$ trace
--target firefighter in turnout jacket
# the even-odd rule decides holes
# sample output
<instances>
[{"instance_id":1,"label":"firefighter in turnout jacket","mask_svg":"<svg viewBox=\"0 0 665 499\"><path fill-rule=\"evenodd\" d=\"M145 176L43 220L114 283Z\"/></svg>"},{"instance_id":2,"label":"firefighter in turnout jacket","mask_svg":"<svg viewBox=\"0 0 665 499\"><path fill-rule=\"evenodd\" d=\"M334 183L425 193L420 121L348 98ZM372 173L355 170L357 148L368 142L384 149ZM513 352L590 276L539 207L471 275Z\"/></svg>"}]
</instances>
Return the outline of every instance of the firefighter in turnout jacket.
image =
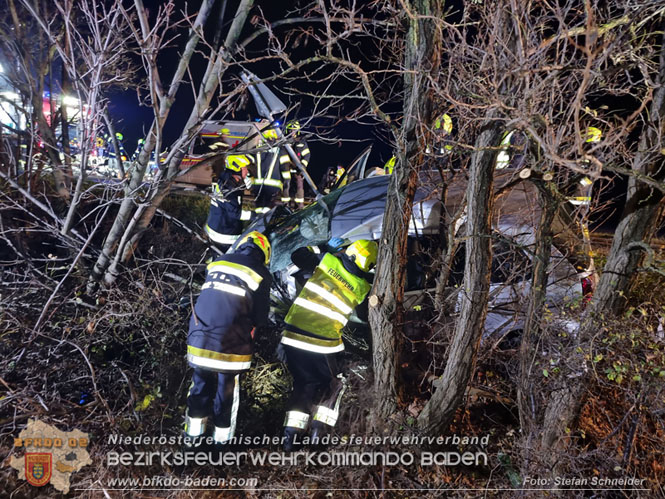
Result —
<instances>
[{"instance_id":1,"label":"firefighter in turnout jacket","mask_svg":"<svg viewBox=\"0 0 665 499\"><path fill-rule=\"evenodd\" d=\"M284 349L288 368L294 379L293 393L289 401L284 426L284 448L288 451L292 449L296 435L304 433L311 421L311 435L313 439L321 434L326 427L332 428L337 420L340 402L344 389L344 379L338 371L334 354L343 350L342 331L354 309L363 302L371 288L372 275L368 273L376 263L378 248L374 241L358 240L349 246L344 253L318 255L305 248L298 249L292 256L293 262L302 269L313 272L286 315L281 343ZM329 247L341 247L342 241L335 238L329 243Z\"/></svg>"},{"instance_id":2,"label":"firefighter in turnout jacket","mask_svg":"<svg viewBox=\"0 0 665 499\"><path fill-rule=\"evenodd\" d=\"M205 227L205 231L211 241L224 252L236 241L242 230L242 221L249 220L251 213L242 211L242 194L244 189L251 185L248 169L252 161L250 156L243 154L229 155L225 158L225 167L220 174L217 182L212 183L212 194L207 222Z\"/></svg>"},{"instance_id":3,"label":"firefighter in turnout jacket","mask_svg":"<svg viewBox=\"0 0 665 499\"><path fill-rule=\"evenodd\" d=\"M205 434L207 419L211 414L214 427L213 436L215 443L223 443L233 438L239 402L239 374L249 369L253 352L253 327L266 325L268 319L271 276L267 268L270 261L271 248L268 240L263 234L253 231L240 240L235 251L208 265L208 274L190 321L187 343L187 362L194 368L191 387L188 395L185 432L189 437L197 437Z\"/></svg>"},{"instance_id":4,"label":"firefighter in turnout jacket","mask_svg":"<svg viewBox=\"0 0 665 499\"><path fill-rule=\"evenodd\" d=\"M593 183L590 177L574 172L565 170L558 176L556 187L566 200L558 204L551 226L553 234L553 244L579 272L584 296L589 300L598 280L594 261L588 224L588 217L591 201ZM528 136L523 132L512 130L505 133L500 144L501 149L497 156L495 166L495 185L501 185L500 177L505 176L510 179L511 171L518 171L525 168L528 152ZM584 140L587 150L602 140L602 131L598 128L589 126L586 130Z\"/></svg>"},{"instance_id":5,"label":"firefighter in turnout jacket","mask_svg":"<svg viewBox=\"0 0 665 499\"><path fill-rule=\"evenodd\" d=\"M303 176L285 149L281 147L280 152L279 160L282 167L283 185L281 200L284 204L288 205L292 203L299 209L304 208L304 181ZM306 168L308 167L311 155L307 141L300 134L301 127L299 121L292 121L286 124L286 130L293 136L292 145L293 149L301 164ZM288 165L288 171L284 168L284 164Z\"/></svg>"},{"instance_id":6,"label":"firefighter in turnout jacket","mask_svg":"<svg viewBox=\"0 0 665 499\"><path fill-rule=\"evenodd\" d=\"M279 201L278 194L285 196L284 191L291 177L290 170L290 158L286 150L278 144L279 137L275 129L270 128L262 131L262 137L264 150L260 153L251 155L252 160L251 175L251 192L255 206L254 210L257 215L261 215L269 211Z\"/></svg>"}]
</instances>

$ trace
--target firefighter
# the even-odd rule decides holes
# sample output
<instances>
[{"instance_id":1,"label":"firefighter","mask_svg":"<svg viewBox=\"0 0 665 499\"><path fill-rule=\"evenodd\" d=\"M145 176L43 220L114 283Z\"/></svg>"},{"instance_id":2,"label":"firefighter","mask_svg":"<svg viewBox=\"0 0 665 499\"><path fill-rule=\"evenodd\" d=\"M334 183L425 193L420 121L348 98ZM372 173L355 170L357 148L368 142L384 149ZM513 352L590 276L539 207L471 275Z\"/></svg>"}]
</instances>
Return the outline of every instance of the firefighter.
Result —
<instances>
[{"instance_id":1,"label":"firefighter","mask_svg":"<svg viewBox=\"0 0 665 499\"><path fill-rule=\"evenodd\" d=\"M337 175L338 167L329 167L319 183L319 189L322 193L326 194L330 193L333 189L338 179Z\"/></svg>"},{"instance_id":2,"label":"firefighter","mask_svg":"<svg viewBox=\"0 0 665 499\"><path fill-rule=\"evenodd\" d=\"M559 183L561 192L567 201L558 205L552 224L553 244L579 272L584 296L590 298L598 279L595 268L587 219L591 202L592 180L586 176L566 171ZM503 135L495 165L495 185L501 183L496 180L503 174L510 180L512 173L525 168L528 145L528 138L525 133L512 129ZM589 126L584 137L586 145L601 142L603 132L598 128Z\"/></svg>"},{"instance_id":3,"label":"firefighter","mask_svg":"<svg viewBox=\"0 0 665 499\"><path fill-rule=\"evenodd\" d=\"M251 179L248 168L253 160L248 154L226 155L225 162L225 167L220 174L218 180L212 184L212 194L207 222L205 226L205 231L212 242L224 252L235 242L242 230L242 222L249 219L251 214L242 210L242 194L244 189L251 186Z\"/></svg>"},{"instance_id":4,"label":"firefighter","mask_svg":"<svg viewBox=\"0 0 665 499\"><path fill-rule=\"evenodd\" d=\"M187 357L189 365L194 368L191 387L188 395L185 428L186 436L199 437L205 433L207 420L211 414L214 425L213 439L216 444L226 443L234 436L239 400L239 374L249 369L252 357L254 327L266 325L268 319L271 276L267 268L271 255L271 247L267 238L261 233L253 231L240 240L235 251L208 265L208 273L190 320L187 344Z\"/></svg>"},{"instance_id":5,"label":"firefighter","mask_svg":"<svg viewBox=\"0 0 665 499\"><path fill-rule=\"evenodd\" d=\"M280 165L282 170L283 186L281 197L281 202L287 205L293 203L296 207L300 209L304 208L304 180L302 174L288 153L284 148L280 148L279 157ZM295 153L303 167L307 168L310 160L310 150L306 140L302 137L300 132L301 128L299 121L295 120L286 124L286 130L292 138L291 144Z\"/></svg>"},{"instance_id":6,"label":"firefighter","mask_svg":"<svg viewBox=\"0 0 665 499\"><path fill-rule=\"evenodd\" d=\"M426 151L427 154L433 154L436 156L449 155L452 150L452 145L451 141L453 130L453 124L452 119L448 114L444 113L434 121L433 130L433 146L431 149L428 145Z\"/></svg>"},{"instance_id":7,"label":"firefighter","mask_svg":"<svg viewBox=\"0 0 665 499\"><path fill-rule=\"evenodd\" d=\"M280 163L280 148L276 143L279 138L276 130L269 128L262 131L263 142L262 146L264 150L252 156L253 164L251 170L251 194L253 198L254 212L258 215L265 213L273 207L278 194L283 190L283 179L285 175L284 171L288 171L288 167L281 168Z\"/></svg>"},{"instance_id":8,"label":"firefighter","mask_svg":"<svg viewBox=\"0 0 665 499\"><path fill-rule=\"evenodd\" d=\"M433 147L427 146L425 152L428 155L435 157L449 156L452 151L451 137L453 130L453 122L449 115L444 113L434 121L433 128ZM393 173L396 162L396 156L392 156L384 165L384 173L390 175Z\"/></svg>"},{"instance_id":9,"label":"firefighter","mask_svg":"<svg viewBox=\"0 0 665 499\"><path fill-rule=\"evenodd\" d=\"M252 194L254 198L255 212L260 215L270 210L278 201L278 193L281 204L289 205L292 201L300 208L304 207L304 185L303 178L285 147L277 143L279 136L274 128L269 128L262 131L264 145L269 147L255 156L255 165L252 169ZM306 169L310 159L310 150L305 139L300 136L300 125L298 121L294 121L287 124L286 129L290 134L287 139L299 161ZM291 180L294 175L296 188L295 197L290 196Z\"/></svg>"},{"instance_id":10,"label":"firefighter","mask_svg":"<svg viewBox=\"0 0 665 499\"><path fill-rule=\"evenodd\" d=\"M309 425L313 440L336 423L345 380L338 370L334 354L343 350L342 331L354 309L363 302L371 288L372 276L369 272L376 263L378 248L375 242L367 240L354 241L343 253L333 254L344 243L335 237L327 244L332 251L317 255L306 248L298 249L292 256L293 262L303 270L314 271L307 281L285 317L285 325L281 341L288 368L294 379L293 391L289 401L284 424L284 448L287 452L293 449L296 436L304 433Z\"/></svg>"},{"instance_id":11,"label":"firefighter","mask_svg":"<svg viewBox=\"0 0 665 499\"><path fill-rule=\"evenodd\" d=\"M577 270L582 284L583 294L586 301L590 300L599 279L595 267L588 223L593 183L587 175L570 174L568 185L563 186L563 193L566 197L566 202L560 204L553 221L554 242L560 250L563 250ZM598 127L588 126L584 138L587 149L602 140L602 132ZM578 237L582 234L581 244Z\"/></svg>"}]
</instances>

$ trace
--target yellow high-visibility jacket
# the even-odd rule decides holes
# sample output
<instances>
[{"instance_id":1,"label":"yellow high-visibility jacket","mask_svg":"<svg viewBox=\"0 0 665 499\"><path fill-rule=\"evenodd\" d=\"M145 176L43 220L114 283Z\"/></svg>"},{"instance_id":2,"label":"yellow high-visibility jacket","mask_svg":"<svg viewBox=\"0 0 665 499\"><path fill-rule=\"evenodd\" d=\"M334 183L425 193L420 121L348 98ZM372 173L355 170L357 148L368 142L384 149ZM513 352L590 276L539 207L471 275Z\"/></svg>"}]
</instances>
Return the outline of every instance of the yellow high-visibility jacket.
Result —
<instances>
[{"instance_id":1,"label":"yellow high-visibility jacket","mask_svg":"<svg viewBox=\"0 0 665 499\"><path fill-rule=\"evenodd\" d=\"M286 345L314 352L327 354L344 350L342 331L355 307L363 301L372 287L368 280L348 270L340 258L327 252L289 310L285 319L286 325L281 342Z\"/></svg>"}]
</instances>

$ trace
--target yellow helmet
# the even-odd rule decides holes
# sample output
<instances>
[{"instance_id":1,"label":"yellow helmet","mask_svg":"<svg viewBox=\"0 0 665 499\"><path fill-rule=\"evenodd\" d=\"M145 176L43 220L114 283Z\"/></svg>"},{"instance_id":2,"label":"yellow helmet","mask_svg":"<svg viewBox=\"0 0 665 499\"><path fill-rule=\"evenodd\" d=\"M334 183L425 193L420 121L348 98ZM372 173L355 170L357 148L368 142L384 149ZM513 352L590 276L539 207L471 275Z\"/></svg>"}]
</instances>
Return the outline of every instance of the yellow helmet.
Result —
<instances>
[{"instance_id":1,"label":"yellow helmet","mask_svg":"<svg viewBox=\"0 0 665 499\"><path fill-rule=\"evenodd\" d=\"M239 240L235 248L238 248L249 242L255 244L263 253L265 257L265 263L267 266L270 262L271 256L271 246L269 241L267 237L263 234L257 231L253 231L248 234Z\"/></svg>"},{"instance_id":2,"label":"yellow helmet","mask_svg":"<svg viewBox=\"0 0 665 499\"><path fill-rule=\"evenodd\" d=\"M366 272L370 271L376 264L378 252L378 246L376 242L368 240L362 239L356 241L346 249L345 253L354 260L355 264L362 270Z\"/></svg>"},{"instance_id":3,"label":"yellow helmet","mask_svg":"<svg viewBox=\"0 0 665 499\"><path fill-rule=\"evenodd\" d=\"M442 114L436 121L435 119L434 127L437 131L442 129L447 134L451 134L453 130L453 123L451 117L447 114Z\"/></svg>"},{"instance_id":4,"label":"yellow helmet","mask_svg":"<svg viewBox=\"0 0 665 499\"><path fill-rule=\"evenodd\" d=\"M385 172L389 175L393 173L394 167L396 163L396 158L397 157L393 156L385 163L384 168Z\"/></svg>"},{"instance_id":5,"label":"yellow helmet","mask_svg":"<svg viewBox=\"0 0 665 499\"><path fill-rule=\"evenodd\" d=\"M300 132L301 126L298 120L294 120L289 122L286 124L286 130L296 132L296 135Z\"/></svg>"},{"instance_id":6,"label":"yellow helmet","mask_svg":"<svg viewBox=\"0 0 665 499\"><path fill-rule=\"evenodd\" d=\"M242 154L236 155L226 155L226 168L227 168L233 171L239 172L243 167L247 167L251 162L250 158L246 155Z\"/></svg>"},{"instance_id":7,"label":"yellow helmet","mask_svg":"<svg viewBox=\"0 0 665 499\"><path fill-rule=\"evenodd\" d=\"M591 126L587 128L586 134L585 141L589 143L594 142L598 142L601 140L602 136L602 132L599 128Z\"/></svg>"},{"instance_id":8,"label":"yellow helmet","mask_svg":"<svg viewBox=\"0 0 665 499\"><path fill-rule=\"evenodd\" d=\"M273 128L268 128L263 130L262 129L262 134L265 139L273 140L277 140L279 137L276 130Z\"/></svg>"}]
</instances>

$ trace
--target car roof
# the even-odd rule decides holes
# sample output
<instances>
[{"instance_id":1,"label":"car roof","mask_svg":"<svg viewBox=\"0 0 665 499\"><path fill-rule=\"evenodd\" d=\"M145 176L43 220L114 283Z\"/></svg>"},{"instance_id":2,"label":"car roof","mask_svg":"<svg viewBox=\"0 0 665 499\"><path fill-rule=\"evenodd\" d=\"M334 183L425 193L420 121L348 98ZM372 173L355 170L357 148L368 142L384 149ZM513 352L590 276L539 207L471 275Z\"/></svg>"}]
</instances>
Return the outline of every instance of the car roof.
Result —
<instances>
[{"instance_id":1,"label":"car roof","mask_svg":"<svg viewBox=\"0 0 665 499\"><path fill-rule=\"evenodd\" d=\"M278 214L275 210L251 224L244 233L257 230L266 234L273 245L272 271L280 270L290 263L290 255L281 255L280 252L292 252L299 247L322 244L332 237L344 238L348 242L360 239L378 239L381 233L390 176L380 176L357 180L332 192L313 204L273 223L265 221ZM415 236L437 232L440 214L438 199L430 199L428 191L420 188L416 194L409 234Z\"/></svg>"}]
</instances>

